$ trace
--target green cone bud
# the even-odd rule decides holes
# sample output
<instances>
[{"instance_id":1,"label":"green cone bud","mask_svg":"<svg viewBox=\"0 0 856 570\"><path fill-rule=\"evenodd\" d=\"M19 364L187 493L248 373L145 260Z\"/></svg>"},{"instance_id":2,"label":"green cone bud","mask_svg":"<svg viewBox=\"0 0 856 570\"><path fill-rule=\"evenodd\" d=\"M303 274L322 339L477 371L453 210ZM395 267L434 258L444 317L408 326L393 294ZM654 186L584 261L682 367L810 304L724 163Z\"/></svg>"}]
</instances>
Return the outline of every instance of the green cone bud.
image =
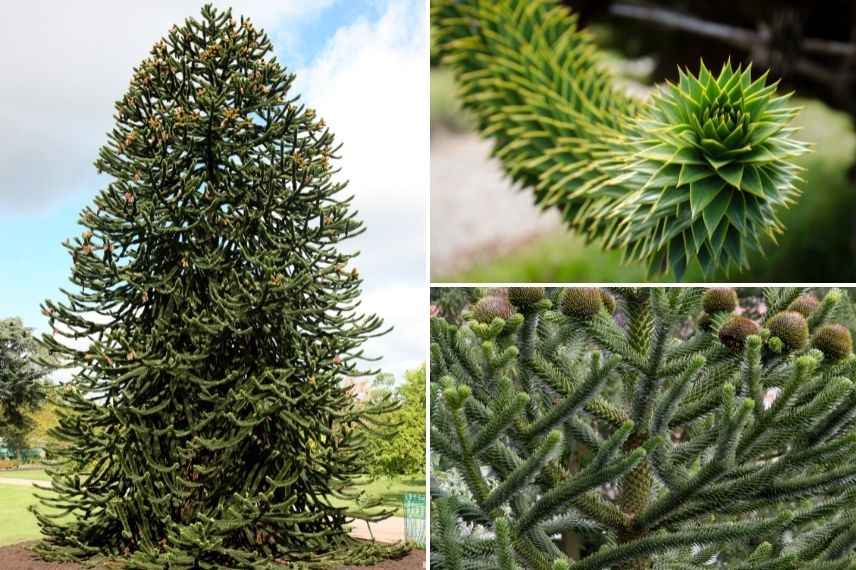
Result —
<instances>
[{"instance_id":1,"label":"green cone bud","mask_svg":"<svg viewBox=\"0 0 856 570\"><path fill-rule=\"evenodd\" d=\"M752 335L757 335L760 331L759 325L750 319L740 316L735 315L723 324L719 331L719 337L721 342L732 351L737 352L741 351L745 344L746 338Z\"/></svg>"},{"instance_id":2,"label":"green cone bud","mask_svg":"<svg viewBox=\"0 0 856 570\"><path fill-rule=\"evenodd\" d=\"M781 339L789 350L799 350L803 348L807 345L809 337L809 331L807 322L804 316L798 312L789 310L777 314L768 320L767 327L772 335Z\"/></svg>"},{"instance_id":3,"label":"green cone bud","mask_svg":"<svg viewBox=\"0 0 856 570\"><path fill-rule=\"evenodd\" d=\"M797 312L807 318L815 311L819 304L819 302L815 296L811 294L802 294L788 306L788 310Z\"/></svg>"},{"instance_id":4,"label":"green cone bud","mask_svg":"<svg viewBox=\"0 0 856 570\"><path fill-rule=\"evenodd\" d=\"M566 288L561 297L560 306L562 313L569 316L587 319L597 314L603 306L603 299L600 289L596 288Z\"/></svg>"},{"instance_id":5,"label":"green cone bud","mask_svg":"<svg viewBox=\"0 0 856 570\"><path fill-rule=\"evenodd\" d=\"M732 288L710 288L705 291L702 301L703 307L705 312L711 314L718 312L732 312L738 307L738 298L736 290Z\"/></svg>"},{"instance_id":6,"label":"green cone bud","mask_svg":"<svg viewBox=\"0 0 856 570\"><path fill-rule=\"evenodd\" d=\"M545 297L545 288L541 287L513 287L508 289L508 300L517 308L522 309L530 307Z\"/></svg>"},{"instance_id":7,"label":"green cone bud","mask_svg":"<svg viewBox=\"0 0 856 570\"><path fill-rule=\"evenodd\" d=\"M839 324L826 324L819 328L812 339L812 346L822 352L826 358L832 361L838 361L850 355L852 351L852 340L850 332L848 328Z\"/></svg>"},{"instance_id":8,"label":"green cone bud","mask_svg":"<svg viewBox=\"0 0 856 570\"><path fill-rule=\"evenodd\" d=\"M514 313L513 309L507 300L501 297L495 296L489 296L481 299L471 308L472 317L477 321L484 324L490 324L496 317L507 321Z\"/></svg>"}]
</instances>

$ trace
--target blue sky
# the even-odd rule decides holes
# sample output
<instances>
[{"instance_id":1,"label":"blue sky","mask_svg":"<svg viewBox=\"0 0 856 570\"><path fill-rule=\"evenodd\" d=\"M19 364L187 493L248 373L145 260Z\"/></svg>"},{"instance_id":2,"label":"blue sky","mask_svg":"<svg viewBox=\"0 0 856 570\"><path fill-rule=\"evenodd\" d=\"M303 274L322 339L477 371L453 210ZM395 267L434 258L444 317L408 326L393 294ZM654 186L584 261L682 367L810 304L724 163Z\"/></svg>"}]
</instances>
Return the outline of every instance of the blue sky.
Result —
<instances>
[{"instance_id":1,"label":"blue sky","mask_svg":"<svg viewBox=\"0 0 856 570\"><path fill-rule=\"evenodd\" d=\"M371 352L384 355L383 368L397 374L423 361L426 342L425 212L428 182L428 126L427 13L423 0L247 0L230 2L235 15L244 14L267 31L277 49L277 59L299 75L296 88L315 107L344 144L342 167L369 231L353 245L363 252L357 265L365 279L365 307L381 314L397 331L372 343ZM91 165L112 123L112 103L124 93L133 68L171 24L198 12L201 1L148 2L141 6L104 0L75 4L73 9L47 0L16 4L0 26L0 68L9 70L0 99L0 220L0 317L17 316L41 332L47 325L38 308L45 298L59 298L59 288L67 286L71 259L60 243L82 230L76 224L78 213L104 185ZM44 43L32 46L30 28L19 23L40 21Z\"/></svg>"}]
</instances>

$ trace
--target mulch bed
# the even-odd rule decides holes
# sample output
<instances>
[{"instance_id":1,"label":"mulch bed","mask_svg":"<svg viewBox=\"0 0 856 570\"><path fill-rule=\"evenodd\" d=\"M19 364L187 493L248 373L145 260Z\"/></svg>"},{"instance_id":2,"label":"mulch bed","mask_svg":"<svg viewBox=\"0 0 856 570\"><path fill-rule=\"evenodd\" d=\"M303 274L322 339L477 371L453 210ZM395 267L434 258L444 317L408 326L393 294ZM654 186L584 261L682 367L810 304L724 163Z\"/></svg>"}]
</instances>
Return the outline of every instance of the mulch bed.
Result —
<instances>
[{"instance_id":1,"label":"mulch bed","mask_svg":"<svg viewBox=\"0 0 856 570\"><path fill-rule=\"evenodd\" d=\"M79 564L47 562L42 560L32 553L29 548L36 542L24 542L8 546L0 547L0 568L6 569L25 570L75 570L83 567Z\"/></svg>"},{"instance_id":2,"label":"mulch bed","mask_svg":"<svg viewBox=\"0 0 856 570\"><path fill-rule=\"evenodd\" d=\"M378 565L370 566L345 566L340 569L342 570L376 569L379 570L422 570L425 568L426 554L424 550L411 550L404 558L387 560Z\"/></svg>"},{"instance_id":3,"label":"mulch bed","mask_svg":"<svg viewBox=\"0 0 856 570\"><path fill-rule=\"evenodd\" d=\"M25 542L8 546L0 547L0 569L7 570L68 570L93 569L74 563L59 563L43 561L31 552L30 548L35 542ZM413 550L405 557L398 559L385 561L379 565L369 566L344 566L340 570L367 570L371 569L382 570L423 570L426 557L425 550Z\"/></svg>"}]
</instances>

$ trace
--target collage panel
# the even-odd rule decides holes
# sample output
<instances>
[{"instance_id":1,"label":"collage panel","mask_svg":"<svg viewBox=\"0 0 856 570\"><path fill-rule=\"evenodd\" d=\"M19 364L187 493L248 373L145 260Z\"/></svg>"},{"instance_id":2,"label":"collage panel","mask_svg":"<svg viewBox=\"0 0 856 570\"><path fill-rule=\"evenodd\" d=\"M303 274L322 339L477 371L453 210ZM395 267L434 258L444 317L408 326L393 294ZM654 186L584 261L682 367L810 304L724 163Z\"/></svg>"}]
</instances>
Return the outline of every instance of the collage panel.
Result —
<instances>
[{"instance_id":1,"label":"collage panel","mask_svg":"<svg viewBox=\"0 0 856 570\"><path fill-rule=\"evenodd\" d=\"M426 433L428 109L428 17L426 0L181 0L69 2L38 0L4 3L0 37L0 342L0 570L159 569L342 570L356 568L419 570L427 565Z\"/></svg>"},{"instance_id":2,"label":"collage panel","mask_svg":"<svg viewBox=\"0 0 856 570\"><path fill-rule=\"evenodd\" d=\"M187 0L58 2L8 2L0 39L0 360L0 570L164 569L331 570L856 570L856 362L852 340L856 330L856 131L856 2L649 0Z\"/></svg>"},{"instance_id":3,"label":"collage panel","mask_svg":"<svg viewBox=\"0 0 856 570\"><path fill-rule=\"evenodd\" d=\"M430 567L439 569L490 568L504 569L781 568L848 568L854 563L852 525L856 408L856 365L852 337L856 329L856 289L819 287L566 287L432 287L430 380L431 516Z\"/></svg>"},{"instance_id":4,"label":"collage panel","mask_svg":"<svg viewBox=\"0 0 856 570\"><path fill-rule=\"evenodd\" d=\"M853 162L856 146L849 53L856 53L851 29L856 13L853 2L802 3L773 0L728 3L616 0L431 0L431 172L429 242L431 293L429 426L431 517L429 559L432 570L494 568L506 570L799 569L849 568L856 565L856 536L851 531L856 394L853 390L854 274Z\"/></svg>"}]
</instances>

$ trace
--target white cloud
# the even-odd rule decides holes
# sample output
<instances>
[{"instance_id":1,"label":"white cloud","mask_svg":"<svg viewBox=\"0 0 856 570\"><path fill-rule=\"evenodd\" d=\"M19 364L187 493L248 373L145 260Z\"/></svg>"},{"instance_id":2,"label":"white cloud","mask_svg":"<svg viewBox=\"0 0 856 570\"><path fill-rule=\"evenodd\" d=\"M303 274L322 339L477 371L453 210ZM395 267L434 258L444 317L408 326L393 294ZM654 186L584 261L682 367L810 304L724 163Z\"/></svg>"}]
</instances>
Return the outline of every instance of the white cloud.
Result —
<instances>
[{"instance_id":1,"label":"white cloud","mask_svg":"<svg viewBox=\"0 0 856 570\"><path fill-rule=\"evenodd\" d=\"M132 70L148 53L151 47L175 23L199 14L203 2L198 0L143 2L30 0L4 3L0 29L0 70L3 86L0 96L0 132L4 133L4 140L0 141L0 211L31 211L41 209L85 184L93 184L94 170L91 165L112 124L113 102L121 97L130 81ZM285 21L295 21L315 16L335 0L248 0L229 2L218 0L214 5L232 5L234 15L246 15L263 27L271 29ZM299 43L299 26L293 25L285 41L289 44Z\"/></svg>"},{"instance_id":2,"label":"white cloud","mask_svg":"<svg viewBox=\"0 0 856 570\"><path fill-rule=\"evenodd\" d=\"M318 55L298 71L297 91L322 115L343 144L341 167L368 231L348 245L363 251L356 263L365 279L367 305L395 327L395 332L371 343L367 350L384 356L382 367L397 374L422 362L427 344L426 298L426 213L429 178L428 77L428 36L427 9L422 1L390 0L376 22L364 17L338 30ZM112 124L113 102L125 91L134 67L172 24L198 12L202 2L188 0L135 3L106 1L68 2L38 1L9 3L0 22L0 70L4 88L0 97L0 131L7 135L0 143L0 212L22 212L47 208L63 196L94 182L92 161ZM235 14L246 14L268 31L289 30L273 38L281 53L300 40L300 26L293 23L310 19L337 0L217 1L218 5L232 4Z\"/></svg>"},{"instance_id":3,"label":"white cloud","mask_svg":"<svg viewBox=\"0 0 856 570\"><path fill-rule=\"evenodd\" d=\"M363 298L361 310L368 313L375 313L383 317L387 326L392 326L393 330L385 336L370 340L366 345L366 355L371 356L382 355L383 359L379 364L384 371L394 373L397 379L403 378L404 371L416 368L425 361L428 342L428 292L424 286L410 286L402 284L392 284L367 291Z\"/></svg>"},{"instance_id":4,"label":"white cloud","mask_svg":"<svg viewBox=\"0 0 856 570\"><path fill-rule=\"evenodd\" d=\"M424 359L427 345L427 292L425 288L425 224L429 174L428 98L429 94L427 16L420 2L391 2L383 16L375 23L364 19L338 31L320 55L305 68L298 70L297 88L326 121L343 145L341 166L355 196L355 204L367 226L367 232L354 243L363 252L356 262L366 280L366 304L397 328L394 332L369 346L384 354L383 366L398 371L417 365Z\"/></svg>"},{"instance_id":5,"label":"white cloud","mask_svg":"<svg viewBox=\"0 0 856 570\"><path fill-rule=\"evenodd\" d=\"M399 272L398 279L423 275L425 261L425 214L429 180L428 71L427 21L419 2L394 2L377 22L362 20L338 31L320 56L305 69L298 70L297 88L308 102L319 111L343 145L341 165L344 177L350 181L349 190L356 195L355 205L368 227L367 235L357 243L364 252L359 264L369 278L380 267Z\"/></svg>"}]
</instances>

